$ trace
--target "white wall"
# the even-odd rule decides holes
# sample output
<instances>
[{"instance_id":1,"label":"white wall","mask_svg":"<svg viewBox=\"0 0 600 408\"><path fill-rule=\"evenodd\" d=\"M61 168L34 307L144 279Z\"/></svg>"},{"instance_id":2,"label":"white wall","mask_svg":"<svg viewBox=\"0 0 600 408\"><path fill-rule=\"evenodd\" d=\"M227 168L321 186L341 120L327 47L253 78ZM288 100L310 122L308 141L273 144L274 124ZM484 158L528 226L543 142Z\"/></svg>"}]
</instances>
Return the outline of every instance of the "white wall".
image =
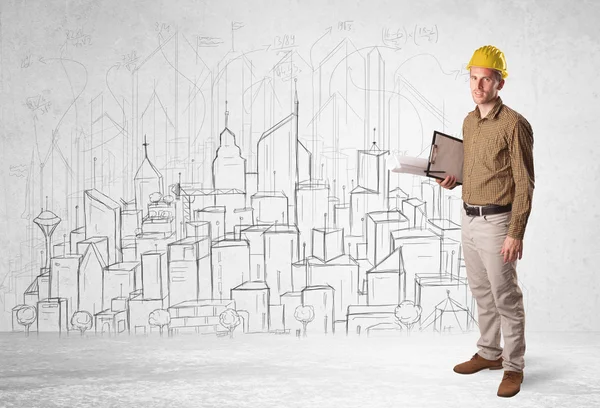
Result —
<instances>
[{"instance_id":1,"label":"white wall","mask_svg":"<svg viewBox=\"0 0 600 408\"><path fill-rule=\"evenodd\" d=\"M600 288L598 230L600 226L598 145L597 140L600 51L599 4L595 2L533 1L473 2L461 1L310 1L278 1L271 4L241 1L85 1L5 1L0 8L0 103L1 107L0 190L0 285L0 302L7 302L2 293L10 293L11 271L39 261L39 251L28 250L26 229L49 197L49 207L63 219L55 234L55 243L73 228L78 187L92 188L90 151L77 160L77 135L83 135L81 150L94 146L93 155L97 157L96 181L112 199L131 198L132 177L123 188L122 161L136 167L141 162L143 133L148 134L149 154L159 168L165 167L163 118L156 127L150 112L161 107L148 103L155 85L170 113L174 113L175 47L173 39L153 54L159 45L178 30L178 126L182 141L177 154L185 173L193 157L197 167L203 160L202 146L211 136L215 142L207 147L207 162L193 176L210 180L210 165L224 122L224 102L229 100L229 125L251 166L249 135L251 120L253 148L264 130L292 111L292 82L279 75L286 69L270 71L286 54L274 51L280 39L294 35L293 59L300 103L300 138L314 154L320 149L309 121L335 90L358 111L339 122L339 149L355 160L355 150L364 146L363 122L356 118L364 115L364 72L360 57L379 50L385 63L385 101L400 97L400 149L417 156L428 144L434 129L459 135L464 115L474 107L468 91L464 67L475 48L490 43L505 51L510 74L501 95L505 103L523 114L534 128L536 184L533 207L518 268L526 299L527 329L532 330L600 330ZM139 116L149 107L142 125L136 130L132 124L132 73L123 66L114 66L135 50L140 67L137 86ZM333 144L331 113L325 110L317 132L327 145ZM386 31L414 35L395 49L381 40ZM124 140L109 118L90 124L103 111L132 135ZM250 115L250 90L242 107L241 91L250 86L250 68L256 100ZM321 69L322 89L318 89L319 63L340 43L342 48ZM195 47L200 37L217 37L218 47ZM215 76L230 59L235 59L211 89L209 68ZM435 30L435 40L415 39L421 27ZM386 112L384 122L397 123L399 111ZM200 90L188 113L189 92L194 92L194 81ZM389 134L390 146L397 146L396 124ZM355 179L353 162L341 172ZM40 162L45 162L43 185L40 189ZM10 315L4 315L0 329L7 329ZM275 107L269 105L273 88L277 97ZM241 23L235 31L232 51L232 22ZM446 123L432 109L443 111ZM352 21L351 28L338 24L343 21ZM340 117L345 118L346 110L341 104ZM165 125L171 138L175 130ZM165 186L175 181L167 175ZM47 110L38 101L49 102ZM54 133L57 147L51 148ZM169 156L175 157L173 144Z\"/></svg>"}]
</instances>

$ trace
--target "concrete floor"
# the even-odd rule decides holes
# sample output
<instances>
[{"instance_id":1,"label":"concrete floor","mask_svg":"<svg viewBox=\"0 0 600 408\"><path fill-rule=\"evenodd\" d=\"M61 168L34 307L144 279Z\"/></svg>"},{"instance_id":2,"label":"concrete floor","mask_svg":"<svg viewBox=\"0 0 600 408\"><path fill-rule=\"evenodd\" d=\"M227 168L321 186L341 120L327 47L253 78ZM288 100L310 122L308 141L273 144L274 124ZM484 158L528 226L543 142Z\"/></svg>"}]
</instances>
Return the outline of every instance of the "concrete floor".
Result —
<instances>
[{"instance_id":1,"label":"concrete floor","mask_svg":"<svg viewBox=\"0 0 600 408\"><path fill-rule=\"evenodd\" d=\"M417 332L410 334L379 334L375 337L310 336L306 338L278 335L238 335L233 339L202 336L158 337L80 337L76 335L61 338L51 335L25 337L24 333L0 333L0 407L279 407L337 407L545 407L600 407L600 333L528 332L525 377L521 392L511 399L498 398L496 393L503 371L484 371L467 377L456 374L451 370L455 364L472 356L479 333L439 334Z\"/></svg>"}]
</instances>

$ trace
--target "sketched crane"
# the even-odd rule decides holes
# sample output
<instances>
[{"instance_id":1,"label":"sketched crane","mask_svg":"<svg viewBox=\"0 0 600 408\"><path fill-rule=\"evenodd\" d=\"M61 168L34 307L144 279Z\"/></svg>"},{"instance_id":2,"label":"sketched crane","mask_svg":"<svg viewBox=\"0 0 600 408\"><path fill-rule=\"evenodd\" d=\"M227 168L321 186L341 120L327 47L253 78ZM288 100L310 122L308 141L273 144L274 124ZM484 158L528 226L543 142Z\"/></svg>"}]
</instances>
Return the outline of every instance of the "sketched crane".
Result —
<instances>
[{"instance_id":1,"label":"sketched crane","mask_svg":"<svg viewBox=\"0 0 600 408\"><path fill-rule=\"evenodd\" d=\"M182 200L183 204L183 211L184 223L193 221L192 212L192 204L195 200L196 197L211 197L213 205L216 205L216 201L217 196L226 195L244 195L245 200L245 192L239 189L216 189L199 187L192 184L182 184L180 179L177 184L173 184L171 190L177 200Z\"/></svg>"}]
</instances>

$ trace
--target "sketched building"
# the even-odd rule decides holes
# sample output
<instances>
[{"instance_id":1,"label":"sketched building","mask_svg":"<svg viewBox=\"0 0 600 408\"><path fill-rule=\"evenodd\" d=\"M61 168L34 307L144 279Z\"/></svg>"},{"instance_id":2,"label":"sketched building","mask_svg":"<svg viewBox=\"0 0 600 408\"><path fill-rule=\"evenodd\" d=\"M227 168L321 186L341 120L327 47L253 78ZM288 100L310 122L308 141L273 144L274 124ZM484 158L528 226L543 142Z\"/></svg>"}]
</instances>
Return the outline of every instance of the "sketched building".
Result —
<instances>
[{"instance_id":1,"label":"sketched building","mask_svg":"<svg viewBox=\"0 0 600 408\"><path fill-rule=\"evenodd\" d=\"M303 326L302 323L295 318L295 311L297 307L302 306L302 297L303 295L301 291L297 291L293 292L288 292L281 295L281 304L284 309L283 314L284 312L283 321L285 330L292 334L296 333L297 330L302 330Z\"/></svg>"},{"instance_id":2,"label":"sketched building","mask_svg":"<svg viewBox=\"0 0 600 408\"><path fill-rule=\"evenodd\" d=\"M186 238L172 243L168 245L168 278L169 305L172 306L187 300L210 299L212 295L213 287L211 252L211 245L209 237L204 236L197 238Z\"/></svg>"},{"instance_id":3,"label":"sketched building","mask_svg":"<svg viewBox=\"0 0 600 408\"><path fill-rule=\"evenodd\" d=\"M228 299L223 300L190 300L175 305L168 308L171 319L169 326L170 333L175 334L190 332L201 333L211 333L226 332L227 330L220 322L220 314L229 309L236 309L236 305L235 301ZM241 324L237 330L241 330Z\"/></svg>"},{"instance_id":4,"label":"sketched building","mask_svg":"<svg viewBox=\"0 0 600 408\"><path fill-rule=\"evenodd\" d=\"M237 287L245 282L250 280L250 246L247 240L223 240L212 245L212 261L214 284L212 298L220 300L228 299L231 293L231 289Z\"/></svg>"},{"instance_id":5,"label":"sketched building","mask_svg":"<svg viewBox=\"0 0 600 408\"><path fill-rule=\"evenodd\" d=\"M238 312L241 311L248 313L248 322L247 326L249 332L268 332L270 319L269 315L270 293L269 288L264 281L249 281L231 290L231 298L235 301Z\"/></svg>"},{"instance_id":6,"label":"sketched building","mask_svg":"<svg viewBox=\"0 0 600 408\"><path fill-rule=\"evenodd\" d=\"M271 226L269 223L260 225L242 226L240 229L240 233L241 239L248 241L250 248L250 273L251 279L248 279L254 281L265 280L264 270L265 258L264 239L263 235Z\"/></svg>"},{"instance_id":7,"label":"sketched building","mask_svg":"<svg viewBox=\"0 0 600 408\"><path fill-rule=\"evenodd\" d=\"M317 286L311 286L307 287L302 290L302 304L305 306L309 305L313 307L314 313L314 320L309 324L308 331L327 334L330 333L334 333L334 324L336 317L334 307L334 299L335 291L330 285L319 285Z\"/></svg>"},{"instance_id":8,"label":"sketched building","mask_svg":"<svg viewBox=\"0 0 600 408\"><path fill-rule=\"evenodd\" d=\"M103 269L102 286L102 293L103 297L102 310L108 309L111 305L114 298L128 298L131 292L136 290L141 282L141 270L139 262L123 262L107 266Z\"/></svg>"},{"instance_id":9,"label":"sketched building","mask_svg":"<svg viewBox=\"0 0 600 408\"><path fill-rule=\"evenodd\" d=\"M300 245L306 243L307 254L313 253L312 238L312 229L316 227L324 227L333 222L333 214L330 213L325 216L328 211L330 189L328 184L321 182L312 181L314 182L304 182L299 185L297 192L297 223L300 234Z\"/></svg>"},{"instance_id":10,"label":"sketched building","mask_svg":"<svg viewBox=\"0 0 600 408\"><path fill-rule=\"evenodd\" d=\"M368 253L368 260L374 265L380 262L390 254L393 248L391 235L392 231L405 230L409 228L409 224L408 220L403 214L398 211L377 211L366 214L366 233Z\"/></svg>"},{"instance_id":11,"label":"sketched building","mask_svg":"<svg viewBox=\"0 0 600 408\"><path fill-rule=\"evenodd\" d=\"M167 255L166 251L149 251L141 254L141 285L136 285L136 290L142 289L143 299L164 299L168 296L167 269Z\"/></svg>"},{"instance_id":12,"label":"sketched building","mask_svg":"<svg viewBox=\"0 0 600 408\"><path fill-rule=\"evenodd\" d=\"M298 259L298 229L294 226L274 224L267 229L263 234L264 244L264 266L265 280L270 290L270 300L271 304L279 304L281 294L292 290L292 263Z\"/></svg>"},{"instance_id":13,"label":"sketched building","mask_svg":"<svg viewBox=\"0 0 600 408\"><path fill-rule=\"evenodd\" d=\"M50 299L40 300L37 305L37 328L38 332L53 332L66 333L68 329L67 304L66 299L60 298L48 298Z\"/></svg>"},{"instance_id":14,"label":"sketched building","mask_svg":"<svg viewBox=\"0 0 600 408\"><path fill-rule=\"evenodd\" d=\"M190 221L185 224L185 237L188 238L193 237L198 238L202 236L208 236L212 239L212 232L211 228L212 224L207 221Z\"/></svg>"},{"instance_id":15,"label":"sketched building","mask_svg":"<svg viewBox=\"0 0 600 408\"><path fill-rule=\"evenodd\" d=\"M344 230L337 228L314 228L312 231L312 255L323 262L327 262L344 254L345 253L344 242Z\"/></svg>"},{"instance_id":16,"label":"sketched building","mask_svg":"<svg viewBox=\"0 0 600 408\"><path fill-rule=\"evenodd\" d=\"M147 334L153 330L149 323L149 316L154 310L166 308L167 307L166 300L160 299L143 299L142 290L137 290L132 293L128 303L129 331L130 334L142 335Z\"/></svg>"},{"instance_id":17,"label":"sketched building","mask_svg":"<svg viewBox=\"0 0 600 408\"><path fill-rule=\"evenodd\" d=\"M282 192L288 199L289 214L295 224L296 189L301 174L310 174L308 170L299 168L300 162L305 166L310 164L309 153L300 143L298 139L298 126L299 104L296 90L294 98L294 111L288 116L263 133L257 144L257 154L258 192Z\"/></svg>"},{"instance_id":18,"label":"sketched building","mask_svg":"<svg viewBox=\"0 0 600 408\"><path fill-rule=\"evenodd\" d=\"M209 206L195 212L195 221L202 221L210 223L210 230L212 235L211 237L213 241L219 240L219 237L224 237L227 230L233 230L233 228L229 229L226 225L226 208L222 206Z\"/></svg>"},{"instance_id":19,"label":"sketched building","mask_svg":"<svg viewBox=\"0 0 600 408\"><path fill-rule=\"evenodd\" d=\"M174 232L172 235L166 236L162 233L143 233L135 237L134 243L134 247L136 255L136 260L142 254L146 252L153 251L167 251L168 245L176 241L176 235Z\"/></svg>"},{"instance_id":20,"label":"sketched building","mask_svg":"<svg viewBox=\"0 0 600 408\"><path fill-rule=\"evenodd\" d=\"M402 300L415 300L415 279L419 274L432 275L441 274L442 240L440 236L429 230L412 229L410 230L397 230L391 232L392 247L395 249L402 248L401 254L405 271L406 285L403 290L403 296Z\"/></svg>"},{"instance_id":21,"label":"sketched building","mask_svg":"<svg viewBox=\"0 0 600 408\"><path fill-rule=\"evenodd\" d=\"M291 292L299 292L307 286L308 266L308 261L305 255L303 255L302 259L297 262L294 262L291 267L292 279L292 288Z\"/></svg>"},{"instance_id":22,"label":"sketched building","mask_svg":"<svg viewBox=\"0 0 600 408\"><path fill-rule=\"evenodd\" d=\"M228 127L228 120L229 112L225 111L225 127L219 136L220 144L216 151L216 155L212 164L212 176L214 189L224 189L222 190L236 189L246 192L246 184L245 180L246 174L246 160L241 155L241 149L236 143L235 135Z\"/></svg>"},{"instance_id":23,"label":"sketched building","mask_svg":"<svg viewBox=\"0 0 600 408\"><path fill-rule=\"evenodd\" d=\"M171 236L177 229L175 224L176 216L176 209L174 203L163 200L149 203L147 206L146 216L143 218L141 226L143 234L161 234L165 237Z\"/></svg>"},{"instance_id":24,"label":"sketched building","mask_svg":"<svg viewBox=\"0 0 600 408\"><path fill-rule=\"evenodd\" d=\"M70 232L69 239L69 253L73 254L77 253L78 254L82 254L78 251L77 247L78 243L85 240L85 226L82 226L77 228Z\"/></svg>"},{"instance_id":25,"label":"sketched building","mask_svg":"<svg viewBox=\"0 0 600 408\"><path fill-rule=\"evenodd\" d=\"M108 259L104 261L110 264L122 261L121 237L121 208L119 204L99 191L94 189L84 191L84 206L86 227L85 232L86 239L92 237L108 237Z\"/></svg>"},{"instance_id":26,"label":"sketched building","mask_svg":"<svg viewBox=\"0 0 600 408\"><path fill-rule=\"evenodd\" d=\"M94 326L96 334L101 334L116 335L124 332L129 329L128 314L127 312L128 308L128 297L117 297L112 299L109 308L94 315Z\"/></svg>"},{"instance_id":27,"label":"sketched building","mask_svg":"<svg viewBox=\"0 0 600 408\"><path fill-rule=\"evenodd\" d=\"M370 212L384 209L387 204L388 191L388 173L385 162L385 158L388 153L388 150L380 150L374 142L370 150L362 150L358 151L357 164L357 186L353 188L350 194L350 217L351 235L355 235L364 236L365 220L366 214Z\"/></svg>"},{"instance_id":28,"label":"sketched building","mask_svg":"<svg viewBox=\"0 0 600 408\"><path fill-rule=\"evenodd\" d=\"M358 263L351 257L347 255L342 255L327 262L324 262L314 257L308 258L307 273L307 286L329 285L335 290L334 299L334 308L335 318L344 321L348 306L358 303L359 289L359 276Z\"/></svg>"},{"instance_id":29,"label":"sketched building","mask_svg":"<svg viewBox=\"0 0 600 408\"><path fill-rule=\"evenodd\" d=\"M77 311L79 306L79 294L78 287L80 268L80 263L82 259L82 255L73 254L52 258L50 269L50 291L51 297L66 299L67 310L66 315L70 319L75 311Z\"/></svg>"},{"instance_id":30,"label":"sketched building","mask_svg":"<svg viewBox=\"0 0 600 408\"><path fill-rule=\"evenodd\" d=\"M106 245L108 241L106 238L100 239L93 238L82 242L78 246L78 250L82 257L80 267L80 273L78 285L79 305L78 310L86 311L93 315L102 310L102 293L101 289L103 284L102 278L104 269L107 265L106 260L108 250L106 246L103 252L101 248L103 243Z\"/></svg>"},{"instance_id":31,"label":"sketched building","mask_svg":"<svg viewBox=\"0 0 600 408\"><path fill-rule=\"evenodd\" d=\"M235 135L228 127L228 120L229 112L225 111L225 128L221 133L219 139L220 143L212 164L212 181L214 190L216 191L214 205L225 208L225 217L226 219L222 228L223 236L227 232L233 232L234 226L238 221L235 210L239 208L244 208L246 203L246 159L241 156L241 149L236 143L236 139ZM227 194L219 193L221 192L227 192Z\"/></svg>"},{"instance_id":32,"label":"sketched building","mask_svg":"<svg viewBox=\"0 0 600 408\"><path fill-rule=\"evenodd\" d=\"M446 298L436 305L434 309L428 317L424 319L421 325L422 331L432 325L433 325L433 330L439 332L453 331L464 332L470 330L475 322L475 318L469 310L469 309L451 298L450 294L450 290L446 290Z\"/></svg>"},{"instance_id":33,"label":"sketched building","mask_svg":"<svg viewBox=\"0 0 600 408\"><path fill-rule=\"evenodd\" d=\"M395 311L397 304L392 304L388 305L377 305L373 306L357 305L353 305L348 308L347 315L346 334L353 334L360 335L364 333L368 333L369 329L381 325L392 325L396 322Z\"/></svg>"},{"instance_id":34,"label":"sketched building","mask_svg":"<svg viewBox=\"0 0 600 408\"><path fill-rule=\"evenodd\" d=\"M281 224L289 224L289 199L283 192L259 192L251 196L251 206L254 211L256 224L268 224L277 222Z\"/></svg>"},{"instance_id":35,"label":"sketched building","mask_svg":"<svg viewBox=\"0 0 600 408\"><path fill-rule=\"evenodd\" d=\"M412 282L407 282L402 255L402 248L397 248L373 268L367 271L366 275L367 285L367 302L370 306L379 305L400 304L406 297L406 288L408 283L412 288Z\"/></svg>"},{"instance_id":36,"label":"sketched building","mask_svg":"<svg viewBox=\"0 0 600 408\"><path fill-rule=\"evenodd\" d=\"M138 210L142 210L143 215L147 212L148 205L150 202L150 195L155 192L164 193L163 179L162 175L149 159L147 149L148 144L145 140L144 145L144 158L134 177L134 182L136 206Z\"/></svg>"}]
</instances>

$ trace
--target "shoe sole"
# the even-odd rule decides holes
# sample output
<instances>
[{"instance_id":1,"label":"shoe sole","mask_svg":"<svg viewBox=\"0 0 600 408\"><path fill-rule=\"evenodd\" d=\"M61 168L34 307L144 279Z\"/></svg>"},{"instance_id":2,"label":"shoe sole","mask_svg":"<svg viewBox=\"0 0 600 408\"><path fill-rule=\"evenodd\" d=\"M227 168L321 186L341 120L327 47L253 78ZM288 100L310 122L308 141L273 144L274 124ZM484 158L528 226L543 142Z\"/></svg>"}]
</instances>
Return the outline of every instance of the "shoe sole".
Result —
<instances>
[{"instance_id":1,"label":"shoe sole","mask_svg":"<svg viewBox=\"0 0 600 408\"><path fill-rule=\"evenodd\" d=\"M461 372L454 370L453 370L454 372L459 374L466 375L473 374L486 369L493 370L498 370L503 369L503 366L495 366L491 367L483 367L475 371L469 372Z\"/></svg>"},{"instance_id":2,"label":"shoe sole","mask_svg":"<svg viewBox=\"0 0 600 408\"><path fill-rule=\"evenodd\" d=\"M516 395L520 392L520 387L514 394L506 395L501 395L497 393L497 396L500 397L504 398L508 398L512 397ZM521 383L523 383L524 377L521 379Z\"/></svg>"},{"instance_id":3,"label":"shoe sole","mask_svg":"<svg viewBox=\"0 0 600 408\"><path fill-rule=\"evenodd\" d=\"M497 394L498 397L505 398L509 398L514 396L518 394L520 390L518 391L513 394L509 395L503 395Z\"/></svg>"}]
</instances>

